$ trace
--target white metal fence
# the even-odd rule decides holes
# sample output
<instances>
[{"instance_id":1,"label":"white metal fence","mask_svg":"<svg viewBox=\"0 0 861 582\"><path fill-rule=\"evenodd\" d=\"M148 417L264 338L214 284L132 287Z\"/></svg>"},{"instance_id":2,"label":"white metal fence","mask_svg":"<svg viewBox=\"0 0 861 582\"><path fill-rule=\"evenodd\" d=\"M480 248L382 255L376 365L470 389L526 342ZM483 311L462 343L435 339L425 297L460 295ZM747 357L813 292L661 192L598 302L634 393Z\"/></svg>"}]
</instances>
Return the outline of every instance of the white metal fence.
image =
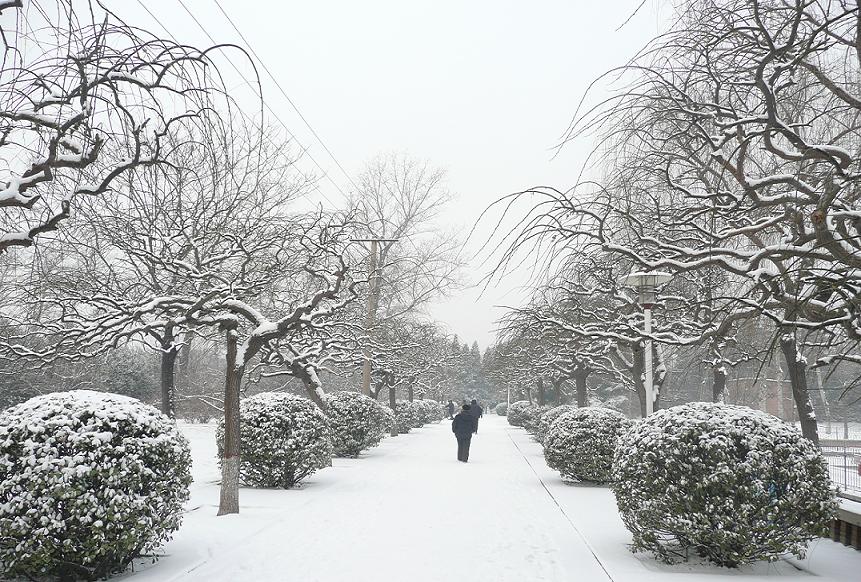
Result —
<instances>
[{"instance_id":1,"label":"white metal fence","mask_svg":"<svg viewBox=\"0 0 861 582\"><path fill-rule=\"evenodd\" d=\"M841 490L855 496L861 496L861 475L859 475L859 463L861 463L861 445L855 444L836 444L832 443L823 443L820 448L828 462L831 479Z\"/></svg>"}]
</instances>

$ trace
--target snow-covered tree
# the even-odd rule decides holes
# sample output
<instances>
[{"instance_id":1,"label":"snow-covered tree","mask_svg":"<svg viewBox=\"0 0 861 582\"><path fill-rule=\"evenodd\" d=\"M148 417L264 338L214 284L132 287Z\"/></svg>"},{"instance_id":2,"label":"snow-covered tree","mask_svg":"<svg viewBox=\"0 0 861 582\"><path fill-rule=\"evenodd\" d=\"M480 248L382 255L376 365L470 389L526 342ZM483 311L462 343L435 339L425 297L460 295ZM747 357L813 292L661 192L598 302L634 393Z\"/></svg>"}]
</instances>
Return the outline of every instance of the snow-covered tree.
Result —
<instances>
[{"instance_id":1,"label":"snow-covered tree","mask_svg":"<svg viewBox=\"0 0 861 582\"><path fill-rule=\"evenodd\" d=\"M3 21L4 58L0 67L0 151L6 163L0 172L0 251L34 245L36 239L59 228L82 198L103 195L115 186L116 179L140 168L174 161L172 149L164 136L181 125L218 124L212 104L225 96L211 52L186 46L154 35L119 18L97 1L60 0L51 7L35 0L0 3Z\"/></svg>"}]
</instances>

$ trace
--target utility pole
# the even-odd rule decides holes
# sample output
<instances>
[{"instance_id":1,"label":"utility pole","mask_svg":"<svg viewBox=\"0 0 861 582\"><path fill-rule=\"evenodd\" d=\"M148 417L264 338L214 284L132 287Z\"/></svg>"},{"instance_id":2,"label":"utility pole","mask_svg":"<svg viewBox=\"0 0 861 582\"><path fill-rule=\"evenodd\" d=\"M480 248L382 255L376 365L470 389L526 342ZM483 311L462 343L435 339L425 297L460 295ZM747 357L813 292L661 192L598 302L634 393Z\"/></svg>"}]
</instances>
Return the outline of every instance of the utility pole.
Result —
<instances>
[{"instance_id":1,"label":"utility pole","mask_svg":"<svg viewBox=\"0 0 861 582\"><path fill-rule=\"evenodd\" d=\"M368 285L369 289L365 325L365 330L368 335L375 324L375 317L379 300L379 290L378 259L380 242L396 242L400 239L370 238L366 239L350 239L354 242L370 242ZM364 347L364 357L362 381L362 394L370 397L371 369L371 356L369 342Z\"/></svg>"}]
</instances>

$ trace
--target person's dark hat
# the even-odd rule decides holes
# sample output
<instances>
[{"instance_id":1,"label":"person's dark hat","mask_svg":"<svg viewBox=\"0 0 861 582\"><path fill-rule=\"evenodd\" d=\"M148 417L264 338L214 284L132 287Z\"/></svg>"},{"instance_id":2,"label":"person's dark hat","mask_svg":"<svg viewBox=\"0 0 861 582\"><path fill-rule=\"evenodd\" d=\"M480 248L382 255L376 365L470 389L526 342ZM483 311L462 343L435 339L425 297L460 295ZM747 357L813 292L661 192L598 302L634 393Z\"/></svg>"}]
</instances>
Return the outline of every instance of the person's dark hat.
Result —
<instances>
[{"instance_id":1,"label":"person's dark hat","mask_svg":"<svg viewBox=\"0 0 861 582\"><path fill-rule=\"evenodd\" d=\"M464 409L462 410L468 410L470 409L470 405L468 404L463 404L462 408Z\"/></svg>"}]
</instances>

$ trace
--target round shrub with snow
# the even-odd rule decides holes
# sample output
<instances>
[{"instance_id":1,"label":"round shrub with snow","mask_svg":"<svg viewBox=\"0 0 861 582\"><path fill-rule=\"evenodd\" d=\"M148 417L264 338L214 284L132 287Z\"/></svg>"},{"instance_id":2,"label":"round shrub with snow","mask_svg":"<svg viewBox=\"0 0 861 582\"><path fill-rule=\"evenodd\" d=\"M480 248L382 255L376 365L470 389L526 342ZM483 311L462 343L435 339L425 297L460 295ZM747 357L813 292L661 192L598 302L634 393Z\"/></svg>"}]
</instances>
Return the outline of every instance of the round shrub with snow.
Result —
<instances>
[{"instance_id":1,"label":"round shrub with snow","mask_svg":"<svg viewBox=\"0 0 861 582\"><path fill-rule=\"evenodd\" d=\"M404 435L414 428L421 428L424 424L424 416L421 406L409 401L398 400L394 412L397 432Z\"/></svg>"},{"instance_id":2,"label":"round shrub with snow","mask_svg":"<svg viewBox=\"0 0 861 582\"><path fill-rule=\"evenodd\" d=\"M559 471L563 478L577 481L606 482L610 480L615 450L620 437L629 429L631 422L622 414L609 409L593 407L583 407L565 412L552 423L547 431L544 441L544 455L549 467Z\"/></svg>"},{"instance_id":3,"label":"round shrub with snow","mask_svg":"<svg viewBox=\"0 0 861 582\"><path fill-rule=\"evenodd\" d=\"M440 403L429 399L418 399L413 401L413 404L418 407L419 413L422 419L422 424L439 423L445 416L445 409Z\"/></svg>"},{"instance_id":4,"label":"round shrub with snow","mask_svg":"<svg viewBox=\"0 0 861 582\"><path fill-rule=\"evenodd\" d=\"M386 431L390 431L396 424L396 417L394 411L390 408L378 402L381 411L384 419L383 422Z\"/></svg>"},{"instance_id":5,"label":"round shrub with snow","mask_svg":"<svg viewBox=\"0 0 861 582\"><path fill-rule=\"evenodd\" d=\"M188 498L191 460L188 443L172 421L155 408L125 396L82 390L41 395L0 413L0 573L10 577L38 578L48 576L64 580L101 578L124 570L136 557L153 554L180 527L183 506Z\"/></svg>"},{"instance_id":6,"label":"round shrub with snow","mask_svg":"<svg viewBox=\"0 0 861 582\"><path fill-rule=\"evenodd\" d=\"M330 465L333 449L329 421L323 412L309 399L287 393L260 393L242 400L240 406L240 441L240 479L247 485L262 487L291 488L319 469ZM217 430L217 441L221 457L224 428L222 419Z\"/></svg>"},{"instance_id":7,"label":"round shrub with snow","mask_svg":"<svg viewBox=\"0 0 861 582\"><path fill-rule=\"evenodd\" d=\"M326 411L329 422L334 455L341 457L356 457L363 451L378 445L391 426L391 415L387 409L369 397L356 392L335 392L325 395Z\"/></svg>"},{"instance_id":8,"label":"round shrub with snow","mask_svg":"<svg viewBox=\"0 0 861 582\"><path fill-rule=\"evenodd\" d=\"M509 424L513 426L522 427L526 419L526 410L533 405L527 401L516 401L509 406L507 412L507 419Z\"/></svg>"},{"instance_id":9,"label":"round shrub with snow","mask_svg":"<svg viewBox=\"0 0 861 582\"><path fill-rule=\"evenodd\" d=\"M541 406L537 405L532 405L523 410L523 422L522 426L531 434L535 435L538 431L539 423L543 414L549 411L552 407L545 405Z\"/></svg>"},{"instance_id":10,"label":"round shrub with snow","mask_svg":"<svg viewBox=\"0 0 861 582\"><path fill-rule=\"evenodd\" d=\"M495 411L497 415L502 416L506 416L508 408L508 407L507 403L501 403L496 406Z\"/></svg>"},{"instance_id":11,"label":"round shrub with snow","mask_svg":"<svg viewBox=\"0 0 861 582\"><path fill-rule=\"evenodd\" d=\"M561 405L552 408L541 415L535 435L536 440L540 443L543 443L547 433L552 423L558 418L564 414L577 409L577 406L569 405Z\"/></svg>"},{"instance_id":12,"label":"round shrub with snow","mask_svg":"<svg viewBox=\"0 0 861 582\"><path fill-rule=\"evenodd\" d=\"M683 558L691 552L718 564L732 567L759 560L775 561L787 552L803 558L808 541L825 534L836 510L835 495L822 453L794 427L768 414L740 406L706 403L693 403L662 410L641 421L620 439L614 463L613 487L623 521L633 535L633 549L653 552L658 558L668 562Z\"/></svg>"}]
</instances>

